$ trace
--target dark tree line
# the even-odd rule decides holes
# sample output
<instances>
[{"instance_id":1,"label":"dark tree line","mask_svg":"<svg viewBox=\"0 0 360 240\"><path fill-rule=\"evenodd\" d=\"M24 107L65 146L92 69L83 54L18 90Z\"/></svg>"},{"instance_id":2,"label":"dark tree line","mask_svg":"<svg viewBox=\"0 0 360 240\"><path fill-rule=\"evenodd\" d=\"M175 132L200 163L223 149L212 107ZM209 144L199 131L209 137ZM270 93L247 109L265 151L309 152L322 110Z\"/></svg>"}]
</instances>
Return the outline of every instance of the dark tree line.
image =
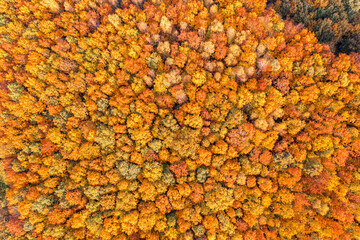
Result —
<instances>
[{"instance_id":1,"label":"dark tree line","mask_svg":"<svg viewBox=\"0 0 360 240\"><path fill-rule=\"evenodd\" d=\"M296 23L301 23L315 33L320 42L328 44L335 53L341 53L360 52L360 1L354 0L330 0L326 1L322 0L268 0L268 6L273 8L284 18L290 18Z\"/></svg>"}]
</instances>

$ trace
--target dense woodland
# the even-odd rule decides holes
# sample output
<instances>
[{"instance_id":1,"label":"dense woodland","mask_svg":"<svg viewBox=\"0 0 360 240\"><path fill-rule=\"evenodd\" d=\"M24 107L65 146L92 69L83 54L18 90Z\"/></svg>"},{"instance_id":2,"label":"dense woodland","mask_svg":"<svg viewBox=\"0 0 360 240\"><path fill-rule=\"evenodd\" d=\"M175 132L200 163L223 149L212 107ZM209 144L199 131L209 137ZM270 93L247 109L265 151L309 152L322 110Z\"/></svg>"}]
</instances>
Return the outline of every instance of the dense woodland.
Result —
<instances>
[{"instance_id":1,"label":"dense woodland","mask_svg":"<svg viewBox=\"0 0 360 240\"><path fill-rule=\"evenodd\" d=\"M2 161L0 191L0 239L11 240L141 240L209 240L296 239L303 240L360 239L360 56L358 52L358 6L353 2L304 2L286 1L270 3L287 19L283 20L264 0L31 0L0 0L0 157ZM296 23L300 19L306 20L302 25Z\"/></svg>"}]
</instances>

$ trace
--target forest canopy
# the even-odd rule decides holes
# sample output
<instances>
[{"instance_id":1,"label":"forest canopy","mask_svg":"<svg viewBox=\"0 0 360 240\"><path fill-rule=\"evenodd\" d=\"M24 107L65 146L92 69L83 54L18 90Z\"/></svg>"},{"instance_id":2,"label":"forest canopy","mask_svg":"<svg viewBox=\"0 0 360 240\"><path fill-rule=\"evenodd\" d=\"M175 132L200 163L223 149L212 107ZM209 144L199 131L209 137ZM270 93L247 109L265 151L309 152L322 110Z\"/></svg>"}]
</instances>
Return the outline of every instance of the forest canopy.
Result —
<instances>
[{"instance_id":1,"label":"forest canopy","mask_svg":"<svg viewBox=\"0 0 360 240\"><path fill-rule=\"evenodd\" d=\"M147 239L151 240L282 239L360 239L360 55L355 51L349 54L331 52L339 39L357 32L338 25L336 19L324 20L319 31L328 32L321 40L331 42L330 46L318 40L317 32L288 20L284 20L263 0L63 0L0 0L0 156L7 186L1 183L0 200L3 207L0 211L0 238L7 240L72 240L76 239L133 240ZM285 14L307 13L302 6L315 6L329 12L333 3L326 2L299 4L283 0L290 7L282 10ZM355 19L351 20L349 15L339 14L338 19L342 24L348 21L349 29L356 29ZM350 49L353 40L348 39Z\"/></svg>"}]
</instances>

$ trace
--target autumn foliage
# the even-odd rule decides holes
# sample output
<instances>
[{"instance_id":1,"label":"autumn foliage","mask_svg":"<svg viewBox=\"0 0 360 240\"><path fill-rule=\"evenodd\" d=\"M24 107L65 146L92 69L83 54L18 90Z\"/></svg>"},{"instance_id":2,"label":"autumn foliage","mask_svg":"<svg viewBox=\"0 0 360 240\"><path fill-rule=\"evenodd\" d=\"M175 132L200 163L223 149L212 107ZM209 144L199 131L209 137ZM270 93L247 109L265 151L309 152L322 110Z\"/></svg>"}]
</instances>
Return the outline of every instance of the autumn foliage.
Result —
<instances>
[{"instance_id":1,"label":"autumn foliage","mask_svg":"<svg viewBox=\"0 0 360 240\"><path fill-rule=\"evenodd\" d=\"M360 239L360 57L358 53L334 55L328 45L319 43L313 32L282 20L273 9L266 9L266 0L230 0L122 0L7 0L0 3L0 152L9 188L6 194L6 205L0 212L0 239L60 240L87 239L123 240L204 239Z\"/></svg>"}]
</instances>

